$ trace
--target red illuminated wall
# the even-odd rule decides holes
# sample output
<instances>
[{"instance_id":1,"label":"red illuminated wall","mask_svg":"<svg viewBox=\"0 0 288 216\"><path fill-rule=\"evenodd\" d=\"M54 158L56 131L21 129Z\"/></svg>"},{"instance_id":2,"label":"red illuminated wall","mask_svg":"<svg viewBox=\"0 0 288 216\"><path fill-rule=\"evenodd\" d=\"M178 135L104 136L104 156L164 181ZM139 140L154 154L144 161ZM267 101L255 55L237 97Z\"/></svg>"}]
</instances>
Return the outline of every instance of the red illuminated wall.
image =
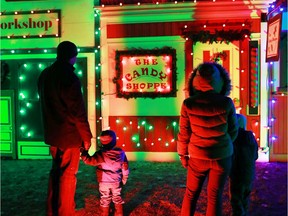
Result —
<instances>
[{"instance_id":1,"label":"red illuminated wall","mask_svg":"<svg viewBox=\"0 0 288 216\"><path fill-rule=\"evenodd\" d=\"M174 152L177 150L176 145L176 140L178 132L178 125L179 117L175 116L166 117L164 116L159 116L155 117L151 116L117 116L110 116L109 121L110 129L115 131L117 135L117 145L122 148L126 151L153 152Z\"/></svg>"}]
</instances>

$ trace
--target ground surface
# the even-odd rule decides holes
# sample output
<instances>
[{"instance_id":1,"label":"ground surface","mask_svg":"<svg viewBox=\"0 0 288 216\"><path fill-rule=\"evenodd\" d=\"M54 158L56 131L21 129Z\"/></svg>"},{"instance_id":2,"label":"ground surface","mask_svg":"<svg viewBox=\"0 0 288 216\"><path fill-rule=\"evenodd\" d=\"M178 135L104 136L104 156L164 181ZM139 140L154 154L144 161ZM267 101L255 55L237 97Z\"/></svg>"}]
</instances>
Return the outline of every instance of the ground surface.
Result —
<instances>
[{"instance_id":1,"label":"ground surface","mask_svg":"<svg viewBox=\"0 0 288 216\"><path fill-rule=\"evenodd\" d=\"M185 189L185 185L186 171L181 166L180 162L169 162L165 163L155 162L130 162L130 167L131 173L129 177L127 185L123 188L123 196L126 203L124 207L125 216L178 216L180 212L181 204ZM51 164L51 160L5 160L1 159L1 216L45 216L45 202L49 169ZM251 196L250 216L287 216L287 163L256 163L257 177L255 181L255 186ZM77 215L82 216L95 216L99 215L99 196L97 184L95 177L94 167L84 165L81 160L78 176L77 190L75 198L77 205ZM205 215L206 203L206 188L204 187L199 200L196 216ZM228 196L227 183L223 197L223 216L227 216L231 215L231 209L229 203Z\"/></svg>"}]
</instances>

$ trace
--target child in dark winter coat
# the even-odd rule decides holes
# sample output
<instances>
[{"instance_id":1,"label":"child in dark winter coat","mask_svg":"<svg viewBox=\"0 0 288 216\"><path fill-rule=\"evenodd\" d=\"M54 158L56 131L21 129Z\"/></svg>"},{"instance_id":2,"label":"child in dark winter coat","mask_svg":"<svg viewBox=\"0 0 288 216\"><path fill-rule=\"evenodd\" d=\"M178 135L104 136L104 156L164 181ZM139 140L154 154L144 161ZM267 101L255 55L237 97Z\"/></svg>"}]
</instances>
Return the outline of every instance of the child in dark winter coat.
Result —
<instances>
[{"instance_id":1,"label":"child in dark winter coat","mask_svg":"<svg viewBox=\"0 0 288 216\"><path fill-rule=\"evenodd\" d=\"M101 133L100 137L100 141L103 147L92 156L90 156L87 151L83 151L81 157L84 163L88 165L97 166L96 172L99 185L101 216L109 216L109 208L111 201L115 204L115 215L119 216L123 216L123 208L122 204L125 202L122 199L121 194L122 186L126 184L128 177L129 173L129 169L128 162L125 152L120 148L116 147L116 135L114 131L110 130L106 130Z\"/></svg>"},{"instance_id":2,"label":"child in dark winter coat","mask_svg":"<svg viewBox=\"0 0 288 216\"><path fill-rule=\"evenodd\" d=\"M247 216L248 212L249 198L252 188L253 181L255 177L255 162L258 157L258 145L256 140L252 132L246 130L246 119L242 114L237 114L237 117L239 126L238 135L236 139L233 144L234 146L234 151L232 167L230 177L229 179L230 183L230 200L233 212L232 216Z\"/></svg>"}]
</instances>

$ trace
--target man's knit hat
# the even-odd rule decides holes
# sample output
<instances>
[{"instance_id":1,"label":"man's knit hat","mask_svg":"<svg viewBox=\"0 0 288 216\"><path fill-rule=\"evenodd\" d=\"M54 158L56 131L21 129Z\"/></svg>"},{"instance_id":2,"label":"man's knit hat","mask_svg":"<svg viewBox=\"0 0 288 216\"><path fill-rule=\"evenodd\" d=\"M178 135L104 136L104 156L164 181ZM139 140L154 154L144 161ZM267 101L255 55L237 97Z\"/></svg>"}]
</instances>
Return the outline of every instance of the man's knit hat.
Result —
<instances>
[{"instance_id":1,"label":"man's knit hat","mask_svg":"<svg viewBox=\"0 0 288 216\"><path fill-rule=\"evenodd\" d=\"M69 41L64 41L60 43L57 48L57 59L59 60L63 60L67 61L76 56L77 56L78 53L77 48L75 44Z\"/></svg>"},{"instance_id":2,"label":"man's knit hat","mask_svg":"<svg viewBox=\"0 0 288 216\"><path fill-rule=\"evenodd\" d=\"M100 141L103 147L103 148L108 150L113 148L116 144L116 135L114 131L110 130L105 130L104 132L103 130L100 136Z\"/></svg>"}]
</instances>

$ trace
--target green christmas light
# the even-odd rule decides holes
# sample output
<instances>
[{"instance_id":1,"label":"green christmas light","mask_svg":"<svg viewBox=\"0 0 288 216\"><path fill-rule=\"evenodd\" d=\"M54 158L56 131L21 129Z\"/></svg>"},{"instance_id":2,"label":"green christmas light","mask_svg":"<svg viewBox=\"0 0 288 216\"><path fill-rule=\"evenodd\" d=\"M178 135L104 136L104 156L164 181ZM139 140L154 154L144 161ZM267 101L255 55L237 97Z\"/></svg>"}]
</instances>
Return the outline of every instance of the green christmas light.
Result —
<instances>
[{"instance_id":1,"label":"green christmas light","mask_svg":"<svg viewBox=\"0 0 288 216\"><path fill-rule=\"evenodd\" d=\"M25 99L26 98L23 92L21 92L20 91L19 96L21 99Z\"/></svg>"},{"instance_id":2,"label":"green christmas light","mask_svg":"<svg viewBox=\"0 0 288 216\"><path fill-rule=\"evenodd\" d=\"M136 135L133 135L131 139L133 140L131 141L138 142L139 142L139 134L134 134Z\"/></svg>"},{"instance_id":3,"label":"green christmas light","mask_svg":"<svg viewBox=\"0 0 288 216\"><path fill-rule=\"evenodd\" d=\"M27 133L27 137L32 137L33 135L33 131L31 131Z\"/></svg>"},{"instance_id":4,"label":"green christmas light","mask_svg":"<svg viewBox=\"0 0 288 216\"><path fill-rule=\"evenodd\" d=\"M25 77L26 76L22 75L20 76L19 77L20 82L21 81L25 81Z\"/></svg>"},{"instance_id":5,"label":"green christmas light","mask_svg":"<svg viewBox=\"0 0 288 216\"><path fill-rule=\"evenodd\" d=\"M20 114L25 115L26 114L26 110L22 108L21 110L20 108Z\"/></svg>"},{"instance_id":6,"label":"green christmas light","mask_svg":"<svg viewBox=\"0 0 288 216\"><path fill-rule=\"evenodd\" d=\"M76 73L80 76L84 75L83 74L82 70L81 70Z\"/></svg>"}]
</instances>

